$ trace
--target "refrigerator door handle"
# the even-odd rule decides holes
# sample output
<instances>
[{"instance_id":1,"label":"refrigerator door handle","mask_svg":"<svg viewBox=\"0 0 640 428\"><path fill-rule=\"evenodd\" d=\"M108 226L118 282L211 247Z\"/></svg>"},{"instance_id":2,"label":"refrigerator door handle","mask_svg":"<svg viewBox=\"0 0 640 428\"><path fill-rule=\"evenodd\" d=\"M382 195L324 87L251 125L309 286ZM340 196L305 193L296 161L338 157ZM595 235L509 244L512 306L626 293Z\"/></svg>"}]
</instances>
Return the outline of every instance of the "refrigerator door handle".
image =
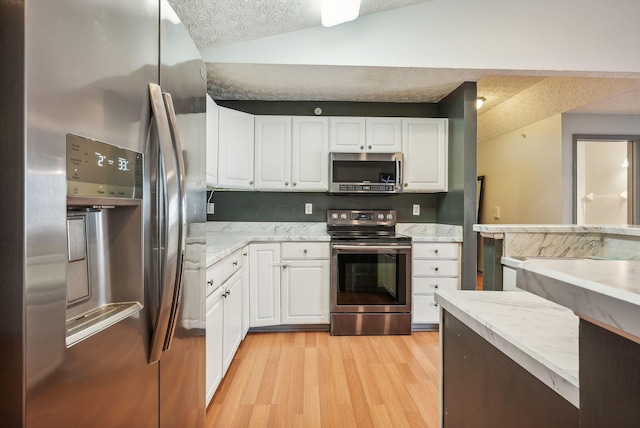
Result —
<instances>
[{"instance_id":1,"label":"refrigerator door handle","mask_svg":"<svg viewBox=\"0 0 640 428\"><path fill-rule=\"evenodd\" d=\"M149 363L154 363L160 360L161 354L171 340L166 338L172 330L173 303L176 299L177 284L180 272L178 268L181 227L180 220L182 207L178 166L172 143L172 138L170 126L161 90L157 84L149 83L150 98L153 116L158 135L158 147L160 154L160 163L164 172L164 178L158 173L158 179L164 182L165 189L162 203L166 211L161 244L164 248L162 259L160 265L162 270L159 275L159 281L162 286L159 305L152 333L149 354Z\"/></svg>"},{"instance_id":2,"label":"refrigerator door handle","mask_svg":"<svg viewBox=\"0 0 640 428\"><path fill-rule=\"evenodd\" d=\"M168 93L163 93L163 99L169 122L172 138L174 156L176 160L180 196L179 201L180 205L179 218L175 219L179 224L179 242L178 251L175 289L173 297L171 313L166 338L165 336L164 351L169 349L173 338L179 315L180 304L182 293L182 275L184 264L184 256L186 249L187 223L185 180L185 172L184 163L177 119L171 95Z\"/></svg>"}]
</instances>

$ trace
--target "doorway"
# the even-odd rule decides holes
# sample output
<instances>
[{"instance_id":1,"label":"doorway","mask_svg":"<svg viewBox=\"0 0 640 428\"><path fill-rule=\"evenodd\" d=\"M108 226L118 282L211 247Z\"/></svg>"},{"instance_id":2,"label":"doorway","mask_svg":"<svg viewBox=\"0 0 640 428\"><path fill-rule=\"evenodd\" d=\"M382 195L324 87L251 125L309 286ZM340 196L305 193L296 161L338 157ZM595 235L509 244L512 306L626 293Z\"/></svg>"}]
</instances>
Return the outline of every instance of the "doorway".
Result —
<instances>
[{"instance_id":1,"label":"doorway","mask_svg":"<svg viewBox=\"0 0 640 428\"><path fill-rule=\"evenodd\" d=\"M637 171L638 159L638 137L614 136L574 136L574 182L573 219L576 224L638 224L637 193L638 175Z\"/></svg>"}]
</instances>

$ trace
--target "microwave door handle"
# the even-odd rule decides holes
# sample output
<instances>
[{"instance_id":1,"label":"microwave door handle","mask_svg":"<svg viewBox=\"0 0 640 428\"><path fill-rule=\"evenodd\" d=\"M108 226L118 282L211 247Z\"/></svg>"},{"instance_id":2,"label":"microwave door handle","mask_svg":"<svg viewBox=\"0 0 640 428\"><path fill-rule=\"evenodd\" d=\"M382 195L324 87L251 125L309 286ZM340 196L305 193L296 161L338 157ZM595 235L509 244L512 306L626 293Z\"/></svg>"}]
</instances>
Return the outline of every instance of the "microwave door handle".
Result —
<instances>
[{"instance_id":1,"label":"microwave door handle","mask_svg":"<svg viewBox=\"0 0 640 428\"><path fill-rule=\"evenodd\" d=\"M175 331L178 319L180 305L182 294L182 277L184 265L184 256L186 249L186 233L187 229L186 218L185 170L178 125L172 98L169 93L163 93L163 100L167 113L172 137L173 147L173 154L176 160L179 192L179 217L171 220L178 222L179 233L178 248L178 253L176 261L175 290L173 296L171 314L163 350L169 350Z\"/></svg>"},{"instance_id":2,"label":"microwave door handle","mask_svg":"<svg viewBox=\"0 0 640 428\"><path fill-rule=\"evenodd\" d=\"M395 161L396 175L396 189L400 188L402 185L402 181L400 173L400 162L398 158L396 157Z\"/></svg>"},{"instance_id":3,"label":"microwave door handle","mask_svg":"<svg viewBox=\"0 0 640 428\"><path fill-rule=\"evenodd\" d=\"M180 198L177 165L177 161L172 148L170 127L160 87L156 84L149 83L150 98L153 116L157 132L158 142L158 147L153 149L159 151L161 168L158 168L158 178L165 187L161 204L166 212L161 232L163 236L164 251L160 252L162 259L160 263L162 270L157 277L161 287L161 294L151 338L149 354L149 363L158 362L165 347L167 334L172 323L171 321L173 302L175 293L179 242L179 223L175 219L179 217L180 208L179 203Z\"/></svg>"}]
</instances>

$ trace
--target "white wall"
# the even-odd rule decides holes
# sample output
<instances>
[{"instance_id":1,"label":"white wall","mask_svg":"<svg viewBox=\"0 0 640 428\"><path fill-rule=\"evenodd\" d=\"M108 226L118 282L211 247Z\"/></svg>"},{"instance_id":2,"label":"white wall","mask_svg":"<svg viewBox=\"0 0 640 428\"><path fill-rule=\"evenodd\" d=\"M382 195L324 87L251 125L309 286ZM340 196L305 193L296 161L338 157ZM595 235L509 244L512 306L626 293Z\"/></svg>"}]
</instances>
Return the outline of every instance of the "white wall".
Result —
<instances>
[{"instance_id":1,"label":"white wall","mask_svg":"<svg viewBox=\"0 0 640 428\"><path fill-rule=\"evenodd\" d=\"M478 175L485 175L483 223L520 224L553 224L562 222L562 166L561 115L556 115L502 136L480 143L478 147ZM500 206L501 216L499 220L494 219L494 209Z\"/></svg>"},{"instance_id":2,"label":"white wall","mask_svg":"<svg viewBox=\"0 0 640 428\"><path fill-rule=\"evenodd\" d=\"M330 28L318 27L202 51L205 62L240 63L343 65L446 68L620 72L640 72L640 55L631 54L638 51L637 19L640 14L640 3L636 0L617 0L612 3L599 0L562 1L552 0L520 1L508 0L432 0L420 4L361 17L352 22Z\"/></svg>"},{"instance_id":3,"label":"white wall","mask_svg":"<svg viewBox=\"0 0 640 428\"><path fill-rule=\"evenodd\" d=\"M573 140L573 135L604 135L633 136L640 136L640 115L608 115L576 114L564 113L562 119L562 223L572 223L572 204L573 192L572 188L573 166L573 156L572 152Z\"/></svg>"}]
</instances>

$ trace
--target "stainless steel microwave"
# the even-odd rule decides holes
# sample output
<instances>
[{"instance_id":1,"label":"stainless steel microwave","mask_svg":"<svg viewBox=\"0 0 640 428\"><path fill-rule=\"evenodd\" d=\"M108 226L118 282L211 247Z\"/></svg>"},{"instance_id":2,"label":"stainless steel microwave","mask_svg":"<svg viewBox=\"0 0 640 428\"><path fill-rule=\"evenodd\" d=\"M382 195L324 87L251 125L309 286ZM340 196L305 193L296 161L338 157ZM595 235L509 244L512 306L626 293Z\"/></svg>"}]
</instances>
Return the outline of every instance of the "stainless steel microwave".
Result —
<instances>
[{"instance_id":1,"label":"stainless steel microwave","mask_svg":"<svg viewBox=\"0 0 640 428\"><path fill-rule=\"evenodd\" d=\"M393 194L402 192L402 171L403 157L401 153L330 153L329 168L329 177L330 181L329 192L333 194L341 193L362 194Z\"/></svg>"}]
</instances>

